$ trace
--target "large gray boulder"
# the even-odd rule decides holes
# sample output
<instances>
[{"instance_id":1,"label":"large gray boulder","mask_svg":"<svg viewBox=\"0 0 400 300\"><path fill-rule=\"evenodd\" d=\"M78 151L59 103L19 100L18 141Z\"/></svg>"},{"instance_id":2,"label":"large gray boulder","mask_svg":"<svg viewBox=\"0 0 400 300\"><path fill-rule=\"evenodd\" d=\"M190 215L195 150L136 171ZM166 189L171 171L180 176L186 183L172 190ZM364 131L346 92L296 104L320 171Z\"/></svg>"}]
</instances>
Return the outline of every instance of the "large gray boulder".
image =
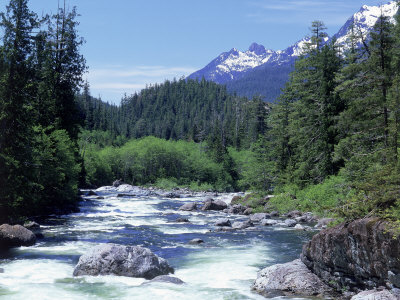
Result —
<instances>
[{"instance_id":1,"label":"large gray boulder","mask_svg":"<svg viewBox=\"0 0 400 300\"><path fill-rule=\"evenodd\" d=\"M26 246L30 246L34 245L36 241L36 237L33 232L20 225L14 225L4 224L0 226L0 248L5 249L15 247Z\"/></svg>"},{"instance_id":2,"label":"large gray boulder","mask_svg":"<svg viewBox=\"0 0 400 300\"><path fill-rule=\"evenodd\" d=\"M265 296L277 295L294 296L320 296L328 294L333 290L325 284L302 263L300 259L298 259L288 263L274 265L264 269L259 272L257 278L252 287L253 290Z\"/></svg>"},{"instance_id":3,"label":"large gray boulder","mask_svg":"<svg viewBox=\"0 0 400 300\"><path fill-rule=\"evenodd\" d=\"M397 288L400 288L400 238L394 238L394 234L390 231L390 225L378 218L365 218L348 223L344 223L337 226L324 230L313 236L312 240L304 245L301 258L308 268L316 274L325 282L333 286L338 290L343 289L357 290L372 289L390 284Z\"/></svg>"},{"instance_id":4,"label":"large gray boulder","mask_svg":"<svg viewBox=\"0 0 400 300\"><path fill-rule=\"evenodd\" d=\"M81 256L77 265L74 270L73 276L90 275L94 276L101 275L114 275L152 279L157 276L162 275L166 275L170 273L174 273L174 269L170 267L166 260L157 256L148 249L138 246L125 246L113 244L102 244L93 248L87 253Z\"/></svg>"},{"instance_id":5,"label":"large gray boulder","mask_svg":"<svg viewBox=\"0 0 400 300\"><path fill-rule=\"evenodd\" d=\"M221 200L217 200L209 199L205 201L203 206L202 209L204 211L213 210L217 211L221 211L227 208L227 204L223 201Z\"/></svg>"}]
</instances>

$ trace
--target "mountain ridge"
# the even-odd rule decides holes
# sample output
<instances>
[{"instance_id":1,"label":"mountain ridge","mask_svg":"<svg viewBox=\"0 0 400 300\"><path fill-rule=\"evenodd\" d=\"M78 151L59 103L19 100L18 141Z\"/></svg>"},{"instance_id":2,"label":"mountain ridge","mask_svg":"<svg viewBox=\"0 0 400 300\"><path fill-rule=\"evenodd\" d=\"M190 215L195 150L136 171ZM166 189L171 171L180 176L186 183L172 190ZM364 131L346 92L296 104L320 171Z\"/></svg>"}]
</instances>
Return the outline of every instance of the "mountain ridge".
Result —
<instances>
[{"instance_id":1,"label":"mountain ridge","mask_svg":"<svg viewBox=\"0 0 400 300\"><path fill-rule=\"evenodd\" d=\"M272 102L278 97L288 78L289 74L293 69L294 62L301 54L305 44L310 38L304 37L284 50L277 50L266 49L263 45L253 42L247 50L243 52L233 47L230 51L222 53L203 68L189 75L188 78L193 79L202 79L203 77L207 80L226 85L229 91L246 97L260 96L269 102ZM389 16L392 20L398 9L395 1L391 1L386 4L379 6L373 6L363 5L358 12L354 13L339 30L337 33L327 39L326 42L335 38L338 43L346 50L346 43L351 31L351 25L354 23L356 29L364 34L370 31L382 12L383 15ZM269 85L273 84L276 86L264 86L266 81ZM361 39L357 42L361 43Z\"/></svg>"}]
</instances>

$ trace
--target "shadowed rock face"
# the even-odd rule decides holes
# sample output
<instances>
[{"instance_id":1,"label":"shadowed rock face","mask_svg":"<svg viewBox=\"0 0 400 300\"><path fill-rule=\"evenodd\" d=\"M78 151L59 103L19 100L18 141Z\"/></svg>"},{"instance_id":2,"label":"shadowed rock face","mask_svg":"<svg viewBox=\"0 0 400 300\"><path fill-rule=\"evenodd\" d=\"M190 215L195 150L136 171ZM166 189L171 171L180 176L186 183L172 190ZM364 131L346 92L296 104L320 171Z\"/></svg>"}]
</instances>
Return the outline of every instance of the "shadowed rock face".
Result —
<instances>
[{"instance_id":1,"label":"shadowed rock face","mask_svg":"<svg viewBox=\"0 0 400 300\"><path fill-rule=\"evenodd\" d=\"M149 249L137 246L125 246L113 244L103 244L95 247L85 254L81 256L77 265L74 270L73 276L90 275L107 275L111 274L120 276L137 277L149 279L152 279L157 276L175 272L164 259L159 257L150 251Z\"/></svg>"},{"instance_id":2,"label":"shadowed rock face","mask_svg":"<svg viewBox=\"0 0 400 300\"><path fill-rule=\"evenodd\" d=\"M344 287L365 289L385 286L388 281L392 286L400 288L400 239L395 239L391 233L387 230L387 224L383 221L377 218L367 218L340 225L323 231L314 236L310 242L304 245L301 257L302 261L316 274L325 282L338 288Z\"/></svg>"},{"instance_id":3,"label":"shadowed rock face","mask_svg":"<svg viewBox=\"0 0 400 300\"><path fill-rule=\"evenodd\" d=\"M284 295L288 296L292 295L305 296L313 296L329 294L332 290L326 285L302 263L300 259L298 259L285 264L279 264L268 267L259 272L257 278L252 287L253 290L267 297L280 296Z\"/></svg>"},{"instance_id":4,"label":"shadowed rock face","mask_svg":"<svg viewBox=\"0 0 400 300\"><path fill-rule=\"evenodd\" d=\"M13 225L4 224L0 226L0 248L4 249L13 248L11 247L29 246L34 245L36 241L36 237L33 232L20 225Z\"/></svg>"}]
</instances>

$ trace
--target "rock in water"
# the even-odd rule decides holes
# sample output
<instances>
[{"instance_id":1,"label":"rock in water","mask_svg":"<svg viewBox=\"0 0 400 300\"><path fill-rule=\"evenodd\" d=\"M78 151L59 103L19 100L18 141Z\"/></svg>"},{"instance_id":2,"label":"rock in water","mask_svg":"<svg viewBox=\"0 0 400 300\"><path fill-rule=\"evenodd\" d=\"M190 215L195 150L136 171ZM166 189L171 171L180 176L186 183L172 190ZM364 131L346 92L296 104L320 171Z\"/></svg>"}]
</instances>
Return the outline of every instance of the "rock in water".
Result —
<instances>
[{"instance_id":1,"label":"rock in water","mask_svg":"<svg viewBox=\"0 0 400 300\"><path fill-rule=\"evenodd\" d=\"M266 219L270 218L270 215L265 213L256 213L250 216L250 220L253 222L260 222L264 219Z\"/></svg>"},{"instance_id":2,"label":"rock in water","mask_svg":"<svg viewBox=\"0 0 400 300\"><path fill-rule=\"evenodd\" d=\"M222 219L219 219L216 221L215 226L226 227L230 227L231 225L231 221L229 219L225 218L220 218Z\"/></svg>"},{"instance_id":3,"label":"rock in water","mask_svg":"<svg viewBox=\"0 0 400 300\"><path fill-rule=\"evenodd\" d=\"M265 219L261 221L261 225L266 226L270 226L278 224L278 221L276 220L269 219Z\"/></svg>"},{"instance_id":4,"label":"rock in water","mask_svg":"<svg viewBox=\"0 0 400 300\"><path fill-rule=\"evenodd\" d=\"M259 272L257 278L252 287L253 290L263 295L277 294L278 291L285 295L290 296L296 295L301 296L313 296L327 294L331 292L331 289L326 285L302 263L300 259L284 264L279 264L268 267Z\"/></svg>"},{"instance_id":5,"label":"rock in water","mask_svg":"<svg viewBox=\"0 0 400 300\"><path fill-rule=\"evenodd\" d=\"M249 220L245 221L242 222L238 221L237 221L232 224L232 228L237 229L245 229L250 227L254 227L254 224Z\"/></svg>"},{"instance_id":6,"label":"rock in water","mask_svg":"<svg viewBox=\"0 0 400 300\"><path fill-rule=\"evenodd\" d=\"M122 179L118 179L120 180L115 180L112 185L114 187L119 187L122 183L123 185Z\"/></svg>"},{"instance_id":7,"label":"rock in water","mask_svg":"<svg viewBox=\"0 0 400 300\"><path fill-rule=\"evenodd\" d=\"M221 211L227 208L227 204L224 201L220 200L216 200L208 199L210 200L206 200L202 208L202 210L212 210Z\"/></svg>"},{"instance_id":8,"label":"rock in water","mask_svg":"<svg viewBox=\"0 0 400 300\"><path fill-rule=\"evenodd\" d=\"M27 222L23 225L26 229L31 230L36 230L40 229L40 225L36 222L32 221L28 222Z\"/></svg>"},{"instance_id":9,"label":"rock in water","mask_svg":"<svg viewBox=\"0 0 400 300\"><path fill-rule=\"evenodd\" d=\"M286 219L284 222L287 227L295 227L297 223L295 220L291 219Z\"/></svg>"},{"instance_id":10,"label":"rock in water","mask_svg":"<svg viewBox=\"0 0 400 300\"><path fill-rule=\"evenodd\" d=\"M189 243L187 244L196 245L204 243L204 241L198 238L197 238L195 239L194 239L188 242Z\"/></svg>"},{"instance_id":11,"label":"rock in water","mask_svg":"<svg viewBox=\"0 0 400 300\"><path fill-rule=\"evenodd\" d=\"M182 223L189 223L190 222L189 219L185 218L178 218L173 222Z\"/></svg>"},{"instance_id":12,"label":"rock in water","mask_svg":"<svg viewBox=\"0 0 400 300\"><path fill-rule=\"evenodd\" d=\"M186 211L192 211L197 209L197 204L193 202L191 203L187 203L183 205L179 208L179 210Z\"/></svg>"},{"instance_id":13,"label":"rock in water","mask_svg":"<svg viewBox=\"0 0 400 300\"><path fill-rule=\"evenodd\" d=\"M170 283L180 285L185 283L180 279L176 277L165 275L160 275L149 281L144 283L145 284L154 283L152 282Z\"/></svg>"},{"instance_id":14,"label":"rock in water","mask_svg":"<svg viewBox=\"0 0 400 300\"><path fill-rule=\"evenodd\" d=\"M73 275L75 276L88 275L107 275L111 274L120 276L137 277L151 279L160 275L165 275L170 273L174 273L174 269L170 267L166 260L157 256L148 249L138 246L125 246L113 244L102 244L93 248L87 253L81 256L77 265L74 270Z\"/></svg>"},{"instance_id":15,"label":"rock in water","mask_svg":"<svg viewBox=\"0 0 400 300\"><path fill-rule=\"evenodd\" d=\"M26 246L30 246L35 244L36 240L35 234L31 231L20 225L15 225L13 226L8 224L4 224L0 226L0 248L6 249L14 247Z\"/></svg>"}]
</instances>

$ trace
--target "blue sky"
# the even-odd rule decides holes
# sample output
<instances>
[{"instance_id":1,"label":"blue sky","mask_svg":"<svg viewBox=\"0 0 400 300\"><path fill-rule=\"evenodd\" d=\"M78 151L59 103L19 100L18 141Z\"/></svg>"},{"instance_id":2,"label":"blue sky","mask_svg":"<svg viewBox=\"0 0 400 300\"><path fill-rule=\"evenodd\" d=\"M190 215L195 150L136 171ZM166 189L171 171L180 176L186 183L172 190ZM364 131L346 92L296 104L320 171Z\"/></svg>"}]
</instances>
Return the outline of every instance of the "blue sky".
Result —
<instances>
[{"instance_id":1,"label":"blue sky","mask_svg":"<svg viewBox=\"0 0 400 300\"><path fill-rule=\"evenodd\" d=\"M246 50L253 41L275 50L284 49L307 35L310 24L313 20L323 20L327 26L330 34L337 32L347 19L363 5L377 5L382 3L375 0L217 0L65 0L69 7L77 6L80 17L79 32L87 41L82 50L90 70L85 76L90 81L92 96L100 96L105 101L119 103L124 93L130 94L150 84L187 75L203 67L222 52L227 51L234 47L241 50ZM57 0L30 0L30 8L39 14L43 12L55 12L57 8Z\"/></svg>"}]
</instances>

